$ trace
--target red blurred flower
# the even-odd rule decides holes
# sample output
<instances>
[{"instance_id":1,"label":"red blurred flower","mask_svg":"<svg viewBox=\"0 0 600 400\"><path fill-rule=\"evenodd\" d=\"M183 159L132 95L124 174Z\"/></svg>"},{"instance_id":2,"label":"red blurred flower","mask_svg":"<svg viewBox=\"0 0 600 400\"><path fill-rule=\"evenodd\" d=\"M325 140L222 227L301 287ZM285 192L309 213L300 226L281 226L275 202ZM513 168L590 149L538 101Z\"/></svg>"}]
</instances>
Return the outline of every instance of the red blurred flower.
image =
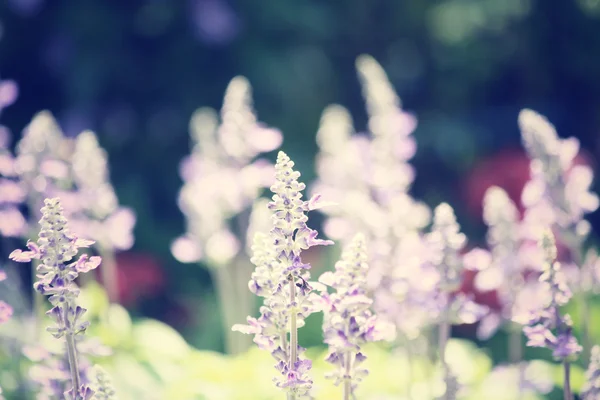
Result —
<instances>
[{"instance_id":1,"label":"red blurred flower","mask_svg":"<svg viewBox=\"0 0 600 400\"><path fill-rule=\"evenodd\" d=\"M488 158L483 160L476 164L466 178L464 192L468 211L476 218L482 218L482 203L484 195L488 188L494 185L503 188L509 196L517 205L522 212L520 197L524 186L530 177L529 165L530 161L525 152L521 149L504 149Z\"/></svg>"},{"instance_id":2,"label":"red blurred flower","mask_svg":"<svg viewBox=\"0 0 600 400\"><path fill-rule=\"evenodd\" d=\"M120 303L126 306L134 305L140 297L150 297L161 291L165 285L165 281L164 272L159 261L153 256L147 253L125 252L117 255L116 257L118 280L118 291Z\"/></svg>"},{"instance_id":3,"label":"red blurred flower","mask_svg":"<svg viewBox=\"0 0 600 400\"><path fill-rule=\"evenodd\" d=\"M464 184L464 194L468 212L474 217L480 219L482 218L482 203L486 190L493 185L503 188L514 202L522 214L523 210L520 199L522 191L526 183L530 178L530 161L524 150L520 148L507 148L477 163L467 175ZM573 165L591 165L590 158L584 153L580 151L573 161Z\"/></svg>"}]
</instances>

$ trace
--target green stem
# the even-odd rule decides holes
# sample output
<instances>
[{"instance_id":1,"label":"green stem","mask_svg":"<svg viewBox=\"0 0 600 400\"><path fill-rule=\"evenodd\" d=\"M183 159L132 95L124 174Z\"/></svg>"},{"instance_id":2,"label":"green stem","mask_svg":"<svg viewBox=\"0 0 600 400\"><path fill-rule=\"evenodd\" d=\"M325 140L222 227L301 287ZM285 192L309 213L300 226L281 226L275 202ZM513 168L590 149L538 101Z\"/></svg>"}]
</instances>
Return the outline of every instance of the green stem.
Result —
<instances>
[{"instance_id":1,"label":"green stem","mask_svg":"<svg viewBox=\"0 0 600 400\"><path fill-rule=\"evenodd\" d=\"M509 359L511 363L519 363L522 359L522 347L521 328L515 324L511 324L510 328L509 337Z\"/></svg>"},{"instance_id":2,"label":"green stem","mask_svg":"<svg viewBox=\"0 0 600 400\"><path fill-rule=\"evenodd\" d=\"M68 306L63 307L64 313L64 321L66 329L65 339L66 339L67 354L69 363L71 378L73 389L74 394L76 394L80 387L80 380L78 363L76 346L73 332L68 316Z\"/></svg>"},{"instance_id":3,"label":"green stem","mask_svg":"<svg viewBox=\"0 0 600 400\"><path fill-rule=\"evenodd\" d=\"M101 279L107 294L110 304L119 302L117 265L114 252L105 248L104 246L99 246L98 250L102 259L102 264L100 268ZM94 274L84 274L84 277L88 275L92 276Z\"/></svg>"},{"instance_id":4,"label":"green stem","mask_svg":"<svg viewBox=\"0 0 600 400\"><path fill-rule=\"evenodd\" d=\"M564 371L564 400L573 400L573 395L571 391L570 382L570 366L569 362L565 361L564 363L563 361Z\"/></svg>"},{"instance_id":5,"label":"green stem","mask_svg":"<svg viewBox=\"0 0 600 400\"><path fill-rule=\"evenodd\" d=\"M297 351L298 347L297 313L296 306L296 289L294 276L290 274L288 278L289 279L290 301L291 312L290 319L290 353L289 366L290 370L295 370L295 365L298 359ZM295 400L297 395L293 392L288 392L288 400Z\"/></svg>"},{"instance_id":6,"label":"green stem","mask_svg":"<svg viewBox=\"0 0 600 400\"><path fill-rule=\"evenodd\" d=\"M225 338L225 352L229 354L235 354L237 351L236 342L237 334L231 330L232 325L236 323L235 316L235 309L238 305L237 300L237 294L230 275L230 265L224 265L219 267L210 268L213 279L213 283L216 295L221 311L222 319L222 326Z\"/></svg>"}]
</instances>

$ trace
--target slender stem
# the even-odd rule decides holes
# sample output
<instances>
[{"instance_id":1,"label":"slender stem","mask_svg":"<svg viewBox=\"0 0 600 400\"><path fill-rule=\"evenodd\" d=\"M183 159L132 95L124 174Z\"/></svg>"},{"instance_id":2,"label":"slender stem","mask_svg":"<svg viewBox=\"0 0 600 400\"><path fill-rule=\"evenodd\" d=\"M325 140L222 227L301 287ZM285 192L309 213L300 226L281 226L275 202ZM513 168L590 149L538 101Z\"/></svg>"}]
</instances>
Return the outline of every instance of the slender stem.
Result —
<instances>
[{"instance_id":1,"label":"slender stem","mask_svg":"<svg viewBox=\"0 0 600 400\"><path fill-rule=\"evenodd\" d=\"M438 338L439 358L443 368L444 374L444 382L448 383L449 377L449 371L448 366L446 362L446 347L450 334L451 326L448 320L448 305L442 314L442 320L439 327ZM442 399L447 399L446 393ZM447 302L448 304L450 300L448 298Z\"/></svg>"},{"instance_id":2,"label":"slender stem","mask_svg":"<svg viewBox=\"0 0 600 400\"><path fill-rule=\"evenodd\" d=\"M350 376L352 363L352 355L349 351L348 353L344 355L345 371L343 391L343 400L350 400L352 395L352 388Z\"/></svg>"},{"instance_id":3,"label":"slender stem","mask_svg":"<svg viewBox=\"0 0 600 400\"><path fill-rule=\"evenodd\" d=\"M37 342L39 338L40 330L39 326L44 312L44 299L43 295L38 292L34 289L33 283L31 286L32 290L32 308L31 313L32 333L35 341ZM37 268L40 264L40 260L36 259L31 260L32 276L32 282L36 282Z\"/></svg>"},{"instance_id":4,"label":"slender stem","mask_svg":"<svg viewBox=\"0 0 600 400\"><path fill-rule=\"evenodd\" d=\"M414 379L413 366L414 355L411 347L411 343L408 343L410 339L406 338L405 342L406 344L405 349L407 357L407 371L406 369L407 379L406 398L411 400L412 396L411 393Z\"/></svg>"},{"instance_id":5,"label":"slender stem","mask_svg":"<svg viewBox=\"0 0 600 400\"><path fill-rule=\"evenodd\" d=\"M573 395L571 391L570 382L570 366L569 362L565 361L564 363L563 361L564 371L564 400L573 400Z\"/></svg>"},{"instance_id":6,"label":"slender stem","mask_svg":"<svg viewBox=\"0 0 600 400\"><path fill-rule=\"evenodd\" d=\"M236 313L234 323L243 322L248 315L254 315L257 310L256 303L256 297L248 289L248 282L251 278L253 270L253 265L247 261L246 257L239 257L235 259L234 270L231 277L234 281L235 290L237 294L237 304L234 308ZM249 335L236 335L236 344L235 348L237 353L241 353L247 351L252 345L252 337Z\"/></svg>"},{"instance_id":7,"label":"slender stem","mask_svg":"<svg viewBox=\"0 0 600 400\"><path fill-rule=\"evenodd\" d=\"M224 266L210 268L212 275L215 292L221 311L222 318L221 318L223 330L225 338L225 352L229 354L233 354L237 352L236 343L236 334L231 330L231 326L238 321L235 321L235 308L238 306L237 301L237 294L230 276L229 265L222 265Z\"/></svg>"},{"instance_id":8,"label":"slender stem","mask_svg":"<svg viewBox=\"0 0 600 400\"><path fill-rule=\"evenodd\" d=\"M100 271L102 282L107 294L110 303L117 303L119 302L117 265L114 252L103 246L99 246L99 252L102 259L102 264ZM92 274L83 274L88 275L92 276Z\"/></svg>"},{"instance_id":9,"label":"slender stem","mask_svg":"<svg viewBox=\"0 0 600 400\"><path fill-rule=\"evenodd\" d=\"M510 328L509 337L509 361L512 363L519 363L522 359L522 345L521 330L519 326L515 324L511 324Z\"/></svg>"},{"instance_id":10,"label":"slender stem","mask_svg":"<svg viewBox=\"0 0 600 400\"><path fill-rule=\"evenodd\" d=\"M296 304L296 289L294 276L290 274L288 278L289 279L290 301L291 312L290 319L290 351L289 370L295 370L295 366L298 359L298 353L297 355L298 345L297 315ZM292 392L288 392L288 400L296 400L296 394Z\"/></svg>"},{"instance_id":11,"label":"slender stem","mask_svg":"<svg viewBox=\"0 0 600 400\"><path fill-rule=\"evenodd\" d=\"M446 347L448 339L449 339L451 326L450 325L446 318L444 318L439 327L438 345L439 351L439 358L444 368L447 367L445 355Z\"/></svg>"},{"instance_id":12,"label":"slender stem","mask_svg":"<svg viewBox=\"0 0 600 400\"><path fill-rule=\"evenodd\" d=\"M581 337L583 350L581 356L583 362L585 363L589 362L591 348L592 346L590 336L590 308L588 304L588 295L584 290L579 297L580 306L581 330Z\"/></svg>"},{"instance_id":13,"label":"slender stem","mask_svg":"<svg viewBox=\"0 0 600 400\"><path fill-rule=\"evenodd\" d=\"M74 395L79 390L80 386L80 380L78 362L77 353L74 335L72 329L68 316L68 306L62 308L64 315L64 323L66 328L66 332L65 336L67 347L67 354L69 363L71 378L73 389Z\"/></svg>"}]
</instances>

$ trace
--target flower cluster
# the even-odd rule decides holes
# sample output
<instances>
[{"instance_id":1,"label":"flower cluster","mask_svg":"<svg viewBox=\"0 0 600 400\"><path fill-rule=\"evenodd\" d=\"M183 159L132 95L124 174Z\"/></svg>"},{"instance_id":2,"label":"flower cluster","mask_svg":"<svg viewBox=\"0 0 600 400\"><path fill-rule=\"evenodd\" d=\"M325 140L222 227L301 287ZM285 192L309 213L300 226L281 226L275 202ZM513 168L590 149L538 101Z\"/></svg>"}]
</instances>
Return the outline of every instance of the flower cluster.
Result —
<instances>
[{"instance_id":1,"label":"flower cluster","mask_svg":"<svg viewBox=\"0 0 600 400\"><path fill-rule=\"evenodd\" d=\"M53 308L47 312L55 324L46 329L56 338L65 338L71 381L71 388L67 397L75 400L91 398L92 390L81 383L76 344L75 338L86 330L89 322L83 320L83 316L86 310L78 305L76 301L79 293L75 280L79 274L87 272L97 267L100 262L100 257L83 255L75 261L73 261L80 247L88 247L93 241L78 239L71 235L67 226L67 221L63 214L63 210L58 198L45 199L40 222L41 228L37 243L27 242L28 251L16 250L11 253L9 257L13 260L19 262L29 262L34 259L40 260L37 270L39 279L35 282L34 287L39 293L48 296Z\"/></svg>"},{"instance_id":2,"label":"flower cluster","mask_svg":"<svg viewBox=\"0 0 600 400\"><path fill-rule=\"evenodd\" d=\"M71 230L78 235L88 237L96 241L98 247L107 251L120 250L128 250L133 244L134 240L132 232L135 222L135 215L131 209L119 206L116 194L110 182L107 156L106 152L99 144L96 135L91 131L85 131L76 136L74 149L71 162L73 179L77 189L73 203L68 206Z\"/></svg>"},{"instance_id":3,"label":"flower cluster","mask_svg":"<svg viewBox=\"0 0 600 400\"><path fill-rule=\"evenodd\" d=\"M215 110L201 108L195 112L190 123L193 151L181 164L181 174L184 184L180 192L178 202L187 222L187 233L175 241L172 246L173 255L182 262L194 262L202 260L212 267L219 267L228 264L238 253L242 247L237 238L246 232L240 232L237 236L231 229L231 223L259 197L261 189L269 186L272 173L272 165L264 159L256 159L261 154L275 149L281 144L282 136L279 131L265 127L257 121L252 108L251 89L247 80L242 77L235 77L231 82L226 91L222 109L220 125ZM248 225L247 216L237 224Z\"/></svg>"},{"instance_id":4,"label":"flower cluster","mask_svg":"<svg viewBox=\"0 0 600 400\"><path fill-rule=\"evenodd\" d=\"M364 233L370 244L368 285L374 292L374 307L380 316L395 322L401 333L412 337L422 326L421 312L411 278L420 266L421 251L424 247L421 231L430 223L430 209L407 194L416 174L408 162L416 152L416 145L412 133L416 126L416 118L402 109L400 101L381 66L371 56L363 55L358 58L356 65L369 112L368 135L354 134L351 117L347 110L340 106L330 106L324 111L317 136L320 152L317 158L318 181L313 189L340 205L326 212L325 231L328 236L347 244L357 231ZM410 305L405 299L415 299Z\"/></svg>"},{"instance_id":5,"label":"flower cluster","mask_svg":"<svg viewBox=\"0 0 600 400\"><path fill-rule=\"evenodd\" d=\"M95 383L94 388L95 392L94 396L94 400L116 400L117 398L116 393L113 387L112 382L107 372L100 366L96 365L94 368L95 376Z\"/></svg>"},{"instance_id":6,"label":"flower cluster","mask_svg":"<svg viewBox=\"0 0 600 400\"><path fill-rule=\"evenodd\" d=\"M361 346L366 343L385 339L392 340L395 336L394 327L381 323L370 309L373 301L367 296L367 253L365 239L362 234L357 234L350 244L344 250L341 260L336 263L335 272L326 272L320 276L318 281L336 290L331 294L323 293L323 300L324 324L323 322L324 342L329 345L330 352L326 360L338 369L327 376L334 379L335 385L343 384L344 392L344 399L354 398L356 388L369 371L361 366L366 357L361 351Z\"/></svg>"},{"instance_id":7,"label":"flower cluster","mask_svg":"<svg viewBox=\"0 0 600 400\"><path fill-rule=\"evenodd\" d=\"M586 372L586 381L581 391L580 396L582 400L596 400L600 399L600 346L594 346L592 349L590 362L588 368Z\"/></svg>"},{"instance_id":8,"label":"flower cluster","mask_svg":"<svg viewBox=\"0 0 600 400\"><path fill-rule=\"evenodd\" d=\"M585 214L595 211L600 203L597 195L589 191L593 178L592 169L588 166L574 164L574 159L579 151L579 142L576 138L560 139L554 127L546 118L531 110L525 109L519 114L519 122L523 142L531 161L531 179L523 189L522 200L527 209L524 218L533 235L539 228L554 227L558 230L560 239L569 245L577 264L581 263L580 247L590 231L590 225L584 218Z\"/></svg>"},{"instance_id":9,"label":"flower cluster","mask_svg":"<svg viewBox=\"0 0 600 400\"><path fill-rule=\"evenodd\" d=\"M0 324L7 322L9 320L13 313L13 311L12 307L3 301L0 301ZM2 270L0 270L0 282L4 281L6 278L6 273Z\"/></svg>"},{"instance_id":10,"label":"flower cluster","mask_svg":"<svg viewBox=\"0 0 600 400\"><path fill-rule=\"evenodd\" d=\"M490 338L504 320L510 321L515 298L524 284L524 266L519 256L522 244L518 210L514 203L503 189L493 185L485 192L483 204L483 218L488 227L487 240L490 251L479 249L471 250L465 258L465 262L473 269L479 271L475 279L475 287L482 292L495 290L501 307L499 313L491 312L487 315L479 326L478 335L481 339Z\"/></svg>"},{"instance_id":11,"label":"flower cluster","mask_svg":"<svg viewBox=\"0 0 600 400\"><path fill-rule=\"evenodd\" d=\"M457 292L462 282L464 269L469 265L465 263L464 257L461 253L466 244L466 236L461 232L452 207L445 202L435 207L432 228L425 238L427 243L428 255L425 263L424 272L434 274L436 283L434 292L429 295L436 303L434 310L437 315L436 320L441 323L474 323L487 313L487 308L477 304L464 295Z\"/></svg>"},{"instance_id":12,"label":"flower cluster","mask_svg":"<svg viewBox=\"0 0 600 400\"><path fill-rule=\"evenodd\" d=\"M545 263L544 272L539 278L546 290L547 298L543 308L534 312L524 319L517 317L517 322L525 322L527 326L523 330L528 339L527 346L544 347L551 350L555 359L568 362L578 355L582 349L572 332L572 323L569 315L561 315L560 307L568 303L571 296L571 292L560 269L560 264L556 260L556 248L554 237L550 231L545 231L540 243L540 247L545 255Z\"/></svg>"},{"instance_id":13,"label":"flower cluster","mask_svg":"<svg viewBox=\"0 0 600 400\"><path fill-rule=\"evenodd\" d=\"M301 252L313 246L333 244L331 241L317 239L317 233L306 225L308 218L305 213L324 205L319 202L319 195L307 201L302 200L302 192L305 188L305 184L297 181L301 174L293 169L294 164L285 153L279 152L275 168L276 183L271 186L273 197L268 207L272 212L272 229L268 235L257 233L255 237L253 262L257 267L249 283L250 291L264 298L264 305L260 308L261 316L257 319L248 316L248 325L234 325L232 329L243 333L255 335L255 342L262 348L271 352L277 362L276 368L282 376L274 379L276 386L286 391L291 399L308 397L313 383L308 374L311 367L311 361L299 357L303 350L298 344L298 328L303 326L305 317L320 309L320 297L312 291L319 283L310 282L309 265L302 262Z\"/></svg>"},{"instance_id":14,"label":"flower cluster","mask_svg":"<svg viewBox=\"0 0 600 400\"><path fill-rule=\"evenodd\" d=\"M19 183L17 177L18 175L15 166L15 160L10 150L10 140L11 134L8 128L0 124L0 235L6 237L20 237L25 235L26 231L26 222L19 208L26 198L26 192ZM15 83L9 80L0 81L0 113L16 99L18 89Z\"/></svg>"},{"instance_id":15,"label":"flower cluster","mask_svg":"<svg viewBox=\"0 0 600 400\"><path fill-rule=\"evenodd\" d=\"M70 143L65 137L58 124L50 112L43 111L38 113L24 130L21 139L17 144L16 151L15 169L28 197L27 202L31 212L36 213L43 204L43 198L56 196L71 188L72 182L69 170L69 161L71 152Z\"/></svg>"}]
</instances>

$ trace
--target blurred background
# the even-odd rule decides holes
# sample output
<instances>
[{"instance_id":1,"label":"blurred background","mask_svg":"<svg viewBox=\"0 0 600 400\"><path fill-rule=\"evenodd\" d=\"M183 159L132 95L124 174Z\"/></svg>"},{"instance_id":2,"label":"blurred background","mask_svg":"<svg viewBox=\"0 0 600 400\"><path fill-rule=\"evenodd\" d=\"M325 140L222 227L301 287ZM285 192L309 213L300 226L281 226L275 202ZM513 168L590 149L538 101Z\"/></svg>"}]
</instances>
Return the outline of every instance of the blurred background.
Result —
<instances>
[{"instance_id":1,"label":"blurred background","mask_svg":"<svg viewBox=\"0 0 600 400\"><path fill-rule=\"evenodd\" d=\"M167 322L181 332L190 343L202 349L222 350L223 344L217 314L210 275L203 267L176 262L169 250L170 243L186 229L175 198L182 183L178 173L180 160L190 152L188 124L194 109L203 106L220 108L227 83L236 75L246 76L252 85L257 119L284 132L283 149L295 160L307 183L314 179L315 136L323 108L336 102L350 109L358 131L366 129L366 114L355 69L356 56L367 52L382 64L407 109L417 115L417 154L412 163L418 172L412 195L433 206L443 200L455 207L460 222L474 245L483 241L484 229L481 219L481 202L485 189L493 183L502 186L517 200L528 175L528 161L521 147L517 121L518 111L526 106L548 116L562 137L576 136L582 143L581 162L592 164L597 174L600 145L600 0L547 1L541 0L369 0L336 0L326 1L258 0L120 1L86 0L76 1L6 0L0 3L0 77L18 82L20 98L2 113L2 121L17 136L38 110L51 110L68 136L73 136L85 129L93 129L109 156L112 180L121 203L136 210L135 247L117 257L120 279L120 300L134 316L147 316ZM589 217L597 233L600 223L597 213Z\"/></svg>"}]
</instances>

